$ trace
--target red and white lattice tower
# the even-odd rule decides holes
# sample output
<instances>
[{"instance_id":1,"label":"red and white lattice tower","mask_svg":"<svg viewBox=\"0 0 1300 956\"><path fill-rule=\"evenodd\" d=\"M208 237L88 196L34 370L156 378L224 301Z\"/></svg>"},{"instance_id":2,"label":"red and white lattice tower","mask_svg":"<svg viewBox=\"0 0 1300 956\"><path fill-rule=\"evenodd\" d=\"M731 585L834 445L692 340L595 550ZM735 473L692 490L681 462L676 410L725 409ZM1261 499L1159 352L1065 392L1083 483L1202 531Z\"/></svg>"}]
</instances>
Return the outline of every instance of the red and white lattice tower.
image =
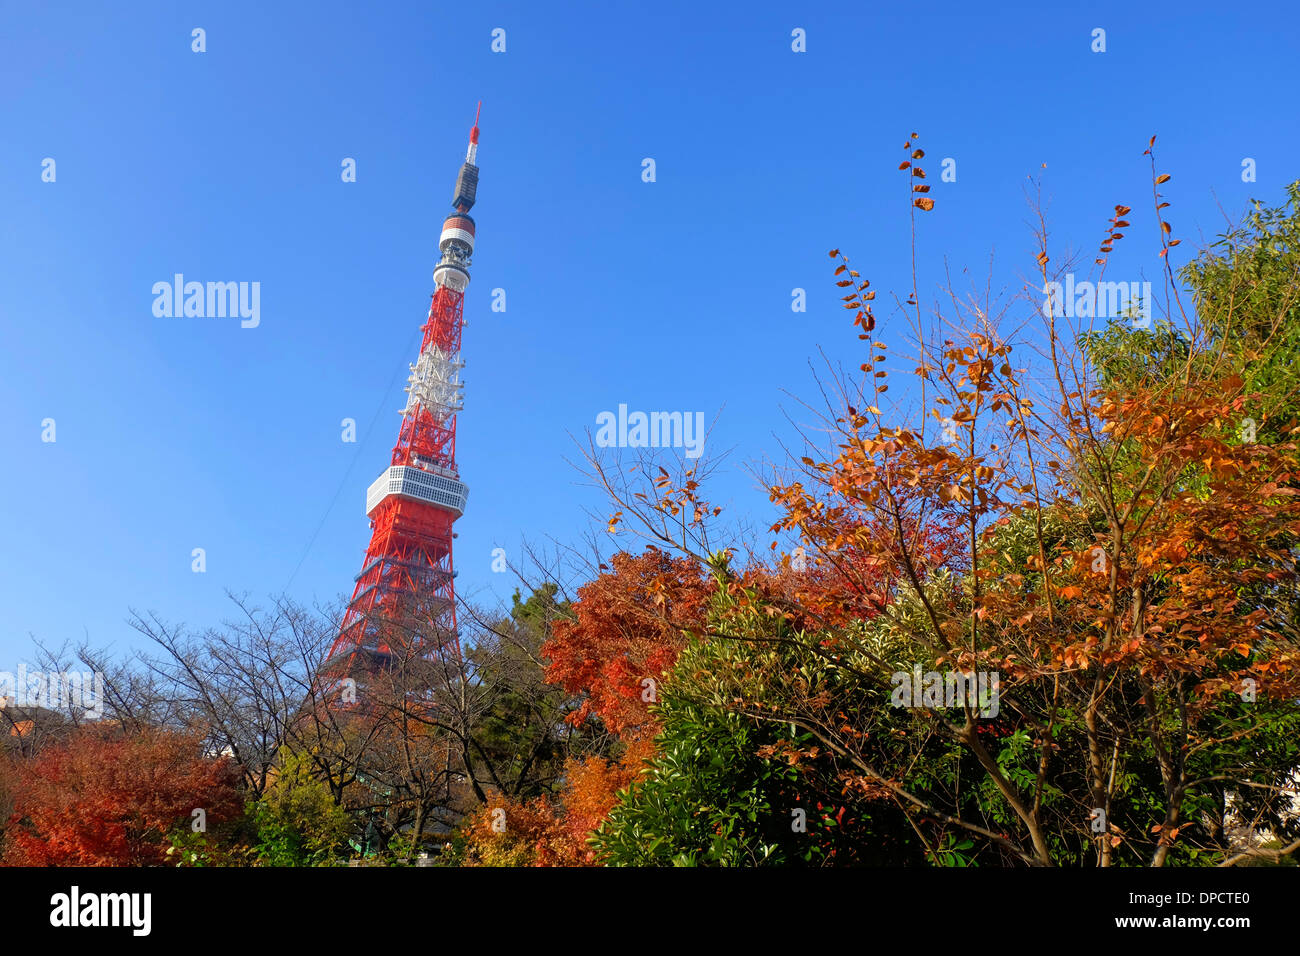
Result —
<instances>
[{"instance_id":1,"label":"red and white lattice tower","mask_svg":"<svg viewBox=\"0 0 1300 956\"><path fill-rule=\"evenodd\" d=\"M411 368L401 425L389 466L368 488L365 505L373 533L350 603L328 659L329 669L338 675L382 668L394 653L459 653L452 562L453 523L464 513L469 489L460 479L455 458L457 414L463 407L461 346L464 296L474 244L475 223L468 214L475 201L478 178L476 157L479 133L477 113L466 158L457 179L451 213L443 224L439 244L441 258L433 274L435 285L418 360ZM405 629L386 626L388 622L406 618ZM414 647L395 648L396 639L415 643ZM414 629L408 624L412 612L419 618Z\"/></svg>"}]
</instances>

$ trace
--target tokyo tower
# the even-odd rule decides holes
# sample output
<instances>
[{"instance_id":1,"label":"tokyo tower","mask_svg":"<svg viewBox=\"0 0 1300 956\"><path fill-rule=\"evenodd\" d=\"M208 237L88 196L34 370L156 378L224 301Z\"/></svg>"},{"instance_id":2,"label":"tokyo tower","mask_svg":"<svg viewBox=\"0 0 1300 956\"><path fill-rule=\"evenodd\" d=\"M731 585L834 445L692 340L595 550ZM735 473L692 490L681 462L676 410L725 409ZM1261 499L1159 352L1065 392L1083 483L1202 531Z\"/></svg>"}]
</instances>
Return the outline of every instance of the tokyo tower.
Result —
<instances>
[{"instance_id":1,"label":"tokyo tower","mask_svg":"<svg viewBox=\"0 0 1300 956\"><path fill-rule=\"evenodd\" d=\"M328 670L338 675L381 671L394 655L459 654L452 561L453 524L464 512L469 490L460 478L455 457L457 414L463 407L461 346L464 297L474 245L475 221L468 214L475 202L479 171L476 163L479 133L477 112L466 157L457 178L451 212L443 223L439 243L441 257L432 275L435 283L417 363L411 366L399 433L388 466L367 489L366 508L373 534L341 626L327 660ZM394 628L392 621L407 622Z\"/></svg>"}]
</instances>

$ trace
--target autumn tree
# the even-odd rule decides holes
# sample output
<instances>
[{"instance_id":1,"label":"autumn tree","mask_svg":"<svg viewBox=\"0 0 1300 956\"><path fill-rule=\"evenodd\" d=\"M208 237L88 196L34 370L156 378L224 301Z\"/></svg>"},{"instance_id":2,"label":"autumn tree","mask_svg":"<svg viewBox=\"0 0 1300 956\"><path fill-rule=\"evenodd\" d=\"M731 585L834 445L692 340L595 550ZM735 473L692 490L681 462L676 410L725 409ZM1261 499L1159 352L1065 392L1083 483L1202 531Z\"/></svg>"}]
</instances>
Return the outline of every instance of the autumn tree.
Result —
<instances>
[{"instance_id":1,"label":"autumn tree","mask_svg":"<svg viewBox=\"0 0 1300 956\"><path fill-rule=\"evenodd\" d=\"M1009 305L953 295L926 320L916 279L894 313L913 331L916 414L885 399L893 369L876 324L870 282L832 251L865 354L859 381L845 384L830 417L834 446L822 452L810 438L796 478L773 481L772 496L781 513L773 532L797 535L813 563L845 579L847 595L870 595L873 614L826 615L822 628L804 627L807 602L775 600L737 575L725 581L733 609L705 629L703 639L785 647L817 663L818 679L791 679L742 657L691 691L697 704L772 727L788 752L826 751L845 769L844 792L898 807L929 860L1051 865L1236 861L1244 855L1223 836L1224 796L1252 803L1252 827L1294 837L1295 817L1283 811L1294 794L1297 641L1285 596L1296 590L1295 423L1282 417L1268 442L1242 432L1247 408L1268 398L1246 389L1239 357L1223 346L1252 315L1234 313L1232 294L1198 295L1217 309L1210 318L1185 310L1170 259L1177 246L1153 157L1151 217L1169 304L1145 337L1095 325L1096 305L1069 312L1050 300L1054 272L1043 226L1037 263L1042 289L1026 289L1032 326ZM1000 681L993 702L966 692L893 695L912 673L946 675L958 689L980 674ZM933 211L914 136L900 166L915 217ZM679 485L650 495L699 522L711 515L693 487ZM1094 264L1098 282L1134 213L1117 204ZM1286 297L1273 308L1263 292L1261 315L1282 317L1241 339L1288 339ZM879 582L867 589L851 575L865 566ZM1047 368L1031 368L1021 353L1044 355Z\"/></svg>"},{"instance_id":2,"label":"autumn tree","mask_svg":"<svg viewBox=\"0 0 1300 956\"><path fill-rule=\"evenodd\" d=\"M549 639L538 648L547 680L574 702L563 718L568 726L594 739L608 738L596 749L569 751L553 790L524 801L501 789L464 826L465 860L485 865L582 865L598 862L587 838L617 801L619 792L633 783L653 750L657 723L650 708L658 698L658 684L667 675L686 640L686 631L700 621L710 586L687 559L673 559L652 546L639 555L615 553L594 579L578 589L576 600L552 624Z\"/></svg>"},{"instance_id":3,"label":"autumn tree","mask_svg":"<svg viewBox=\"0 0 1300 956\"><path fill-rule=\"evenodd\" d=\"M594 714L613 732L630 739L653 734L654 722L647 705L654 700L654 685L668 672L685 640L683 632L699 623L709 587L697 567L685 559L675 559L658 549L650 548L638 556L620 552L611 558L609 568L579 590L572 620L557 622L552 640L541 649L549 663L547 679L585 697L582 704L570 719L576 724Z\"/></svg>"},{"instance_id":4,"label":"autumn tree","mask_svg":"<svg viewBox=\"0 0 1300 956\"><path fill-rule=\"evenodd\" d=\"M752 590L729 587L730 569L720 560L713 569L720 586L710 602L709 624L734 634L742 630L748 640L693 638L680 655L653 711L662 726L646 769L620 796L592 838L600 860L616 865L792 865L905 864L923 861L921 844L907 828L904 814L889 800L853 787L853 771L809 732L755 718L738 708L718 705L720 701L779 699L791 691L829 701L856 696L846 685L858 682L857 674L816 651L784 616L766 614L766 607ZM889 714L879 701L864 714L840 714L842 723ZM749 600L751 610L739 612L737 595ZM891 727L877 725L877 732L889 735Z\"/></svg>"},{"instance_id":5,"label":"autumn tree","mask_svg":"<svg viewBox=\"0 0 1300 956\"><path fill-rule=\"evenodd\" d=\"M163 864L173 829L192 830L198 809L206 826L239 816L241 806L237 774L227 758L205 755L197 735L158 730L128 736L115 729L87 726L62 745L48 748L20 769L14 788L14 808L7 827L4 860L9 865L135 866Z\"/></svg>"}]
</instances>

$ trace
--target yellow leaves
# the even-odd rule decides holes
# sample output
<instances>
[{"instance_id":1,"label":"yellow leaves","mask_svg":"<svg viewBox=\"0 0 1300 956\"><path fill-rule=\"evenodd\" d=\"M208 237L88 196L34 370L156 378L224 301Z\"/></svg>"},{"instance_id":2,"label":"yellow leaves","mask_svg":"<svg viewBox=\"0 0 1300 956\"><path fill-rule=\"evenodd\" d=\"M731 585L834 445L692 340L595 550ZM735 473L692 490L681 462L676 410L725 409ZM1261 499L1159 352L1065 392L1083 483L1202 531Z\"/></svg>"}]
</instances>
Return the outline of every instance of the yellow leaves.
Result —
<instances>
[{"instance_id":1,"label":"yellow leaves","mask_svg":"<svg viewBox=\"0 0 1300 956\"><path fill-rule=\"evenodd\" d=\"M1161 184L1170 180L1171 176L1168 174L1162 174L1157 177L1156 181L1155 181L1157 185Z\"/></svg>"},{"instance_id":2,"label":"yellow leaves","mask_svg":"<svg viewBox=\"0 0 1300 956\"><path fill-rule=\"evenodd\" d=\"M929 211L933 209L935 204L933 199L927 198L918 198L914 200L913 205L925 211Z\"/></svg>"}]
</instances>

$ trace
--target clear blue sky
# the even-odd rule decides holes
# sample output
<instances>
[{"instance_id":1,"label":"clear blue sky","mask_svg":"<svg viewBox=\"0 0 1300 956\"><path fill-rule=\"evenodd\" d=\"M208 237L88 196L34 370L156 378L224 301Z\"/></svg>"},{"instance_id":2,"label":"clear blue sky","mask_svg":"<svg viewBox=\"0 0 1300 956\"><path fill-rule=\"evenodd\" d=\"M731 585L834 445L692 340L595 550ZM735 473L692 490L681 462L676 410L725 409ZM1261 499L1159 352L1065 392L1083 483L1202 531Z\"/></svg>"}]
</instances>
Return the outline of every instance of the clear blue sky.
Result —
<instances>
[{"instance_id":1,"label":"clear blue sky","mask_svg":"<svg viewBox=\"0 0 1300 956\"><path fill-rule=\"evenodd\" d=\"M1294 73L1300 26L1293 4L1005 4L493 3L4 3L0 19L0 449L0 600L0 671L29 655L31 637L130 646L129 606L202 627L227 615L224 588L264 596L284 589L305 602L349 592L369 537L363 490L386 464L404 398L399 388L427 308L437 241L477 100L483 99L477 250L466 308L466 410L460 419L460 466L472 495L456 541L460 590L486 598L511 586L489 568L496 545L517 560L523 539L576 541L600 502L563 459L603 409L723 411L713 442L736 449L719 495L764 524L771 516L743 468L790 438L784 389L809 396L817 347L851 361L857 342L838 304L826 250L840 246L882 291L908 282L907 211L895 169L905 135L920 131L938 204L919 237L923 298L933 298L943 257L982 287L993 255L994 288L1014 293L1034 260L1023 192L1027 175L1043 173L1056 239L1091 251L1115 202L1136 211L1110 275L1154 266L1145 142L1155 132L1183 250L1222 228L1216 201L1236 215L1252 195L1274 202L1300 171ZM261 326L242 330L237 319L155 318L151 286L179 272L192 279L261 282ZM942 157L957 159L957 182L937 181ZM792 288L808 289L808 312L791 313ZM358 420L358 443L340 441L342 418ZM1258 183L1241 182L1242 158L1257 160ZM191 573L192 548L206 549L207 573ZM341 182L342 158L356 159L358 182ZM1106 29L1106 53L1090 52L1092 28ZM656 159L657 183L641 182L642 158ZM792 29L806 29L807 53L791 52ZM495 287L507 290L507 312L489 310ZM206 30L206 53L191 52L192 28ZM57 442L40 441L44 418L56 419ZM496 27L506 30L506 53L489 49ZM56 160L56 182L41 182L44 158Z\"/></svg>"}]
</instances>

